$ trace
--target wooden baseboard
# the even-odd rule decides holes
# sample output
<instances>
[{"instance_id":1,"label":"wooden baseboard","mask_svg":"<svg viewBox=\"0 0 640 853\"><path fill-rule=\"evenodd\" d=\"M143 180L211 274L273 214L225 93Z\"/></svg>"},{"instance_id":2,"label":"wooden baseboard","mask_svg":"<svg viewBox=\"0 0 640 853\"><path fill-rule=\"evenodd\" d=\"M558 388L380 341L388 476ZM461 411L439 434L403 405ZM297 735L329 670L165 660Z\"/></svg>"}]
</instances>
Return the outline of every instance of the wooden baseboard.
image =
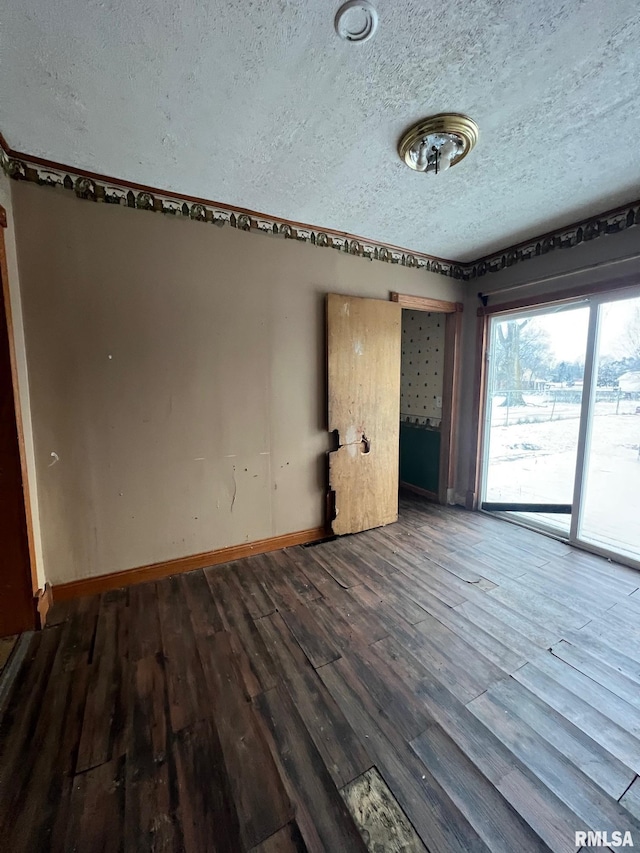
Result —
<instances>
[{"instance_id":1,"label":"wooden baseboard","mask_svg":"<svg viewBox=\"0 0 640 853\"><path fill-rule=\"evenodd\" d=\"M439 495L436 493L411 484L404 482L400 482L400 488L413 492L427 498L432 501L439 502Z\"/></svg>"},{"instance_id":2,"label":"wooden baseboard","mask_svg":"<svg viewBox=\"0 0 640 853\"><path fill-rule=\"evenodd\" d=\"M45 626L48 612L53 603L53 596L52 587L47 583L45 583L44 589L39 589L36 595L36 608L39 621L39 627L42 628Z\"/></svg>"},{"instance_id":3,"label":"wooden baseboard","mask_svg":"<svg viewBox=\"0 0 640 853\"><path fill-rule=\"evenodd\" d=\"M227 547L220 549L147 565L141 567L54 585L51 598L57 602L99 593L147 581L157 580L168 576L229 562L245 557L317 541L331 535L323 526L293 533L281 535L257 541Z\"/></svg>"}]
</instances>

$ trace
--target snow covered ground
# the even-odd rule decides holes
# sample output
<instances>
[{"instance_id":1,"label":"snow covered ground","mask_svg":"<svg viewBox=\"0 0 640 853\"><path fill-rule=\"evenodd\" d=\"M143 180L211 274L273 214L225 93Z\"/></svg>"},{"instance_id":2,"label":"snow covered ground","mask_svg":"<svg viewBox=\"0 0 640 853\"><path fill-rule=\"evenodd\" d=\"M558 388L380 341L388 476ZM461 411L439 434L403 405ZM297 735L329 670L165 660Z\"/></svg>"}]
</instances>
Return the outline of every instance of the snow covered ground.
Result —
<instances>
[{"instance_id":1,"label":"snow covered ground","mask_svg":"<svg viewBox=\"0 0 640 853\"><path fill-rule=\"evenodd\" d=\"M571 503L576 463L580 408L579 403L554 403L542 395L525 395L526 406L507 409L500 406L501 397L493 401L486 500L564 503ZM588 466L581 537L595 544L630 552L640 559L640 410L640 400L622 400L596 402ZM544 518L568 532L569 516L555 515Z\"/></svg>"}]
</instances>

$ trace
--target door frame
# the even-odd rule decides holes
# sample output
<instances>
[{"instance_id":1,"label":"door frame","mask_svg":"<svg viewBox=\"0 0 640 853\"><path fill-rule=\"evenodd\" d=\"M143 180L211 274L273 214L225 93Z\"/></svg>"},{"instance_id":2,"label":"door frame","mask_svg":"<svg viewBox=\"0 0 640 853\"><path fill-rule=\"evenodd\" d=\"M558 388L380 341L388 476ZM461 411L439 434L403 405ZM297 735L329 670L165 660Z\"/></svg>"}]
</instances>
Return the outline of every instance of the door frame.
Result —
<instances>
[{"instance_id":1,"label":"door frame","mask_svg":"<svg viewBox=\"0 0 640 853\"><path fill-rule=\"evenodd\" d=\"M30 497L29 480L20 397L14 328L13 323L7 257L5 239L5 230L8 225L6 209L0 204L0 273L2 297L2 303L0 307L5 313L12 384L14 410L22 479L22 503L25 517L29 565L18 569L25 590L33 600L31 629L39 628L38 609L38 585L35 555L35 546Z\"/></svg>"},{"instance_id":2,"label":"door frame","mask_svg":"<svg viewBox=\"0 0 640 853\"><path fill-rule=\"evenodd\" d=\"M445 505L452 500L455 486L456 464L456 430L459 396L463 304L419 296L391 292L390 299L405 309L445 314L445 331L443 389L438 489L438 503Z\"/></svg>"},{"instance_id":3,"label":"door frame","mask_svg":"<svg viewBox=\"0 0 640 853\"><path fill-rule=\"evenodd\" d=\"M568 536L532 521L500 514L505 521L527 527L568 542L579 549L595 553L640 569L640 563L626 556L578 538L579 521L582 509L582 497L581 492L587 458L584 452L589 440L590 419L595 390L594 355L597 343L601 303L609 301L623 300L639 290L640 278L636 272L613 277L608 280L531 297L490 305L486 305L487 298L478 293L484 304L477 311L476 353L472 418L471 450L466 508L470 510L480 510L487 436L485 414L486 408L490 327L491 317L514 313L520 310L544 309L562 305L579 305L581 301L590 307L582 406L579 431L577 468L574 482L573 505L577 510L572 513L570 532Z\"/></svg>"}]
</instances>

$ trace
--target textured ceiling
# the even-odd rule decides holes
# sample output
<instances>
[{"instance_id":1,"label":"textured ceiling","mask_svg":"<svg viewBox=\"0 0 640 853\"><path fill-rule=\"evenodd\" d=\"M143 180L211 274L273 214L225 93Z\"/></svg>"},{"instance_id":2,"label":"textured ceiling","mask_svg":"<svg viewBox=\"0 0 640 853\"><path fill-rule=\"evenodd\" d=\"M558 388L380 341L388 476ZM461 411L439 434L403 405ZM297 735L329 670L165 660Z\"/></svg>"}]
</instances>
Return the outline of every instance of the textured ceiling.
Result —
<instances>
[{"instance_id":1,"label":"textured ceiling","mask_svg":"<svg viewBox=\"0 0 640 853\"><path fill-rule=\"evenodd\" d=\"M332 20L339 4L301 0L189 0L124 3L113 0L4 0L0 29L0 127L13 149L100 173L185 194L196 195L463 261L640 196L640 5L637 0L448 0L437 4L419 0L374 0L381 21L376 35L364 44L349 44L336 37ZM481 126L478 146L463 163L436 179L409 170L396 155L397 140L407 125L427 115L444 111L465 112Z\"/></svg>"}]
</instances>

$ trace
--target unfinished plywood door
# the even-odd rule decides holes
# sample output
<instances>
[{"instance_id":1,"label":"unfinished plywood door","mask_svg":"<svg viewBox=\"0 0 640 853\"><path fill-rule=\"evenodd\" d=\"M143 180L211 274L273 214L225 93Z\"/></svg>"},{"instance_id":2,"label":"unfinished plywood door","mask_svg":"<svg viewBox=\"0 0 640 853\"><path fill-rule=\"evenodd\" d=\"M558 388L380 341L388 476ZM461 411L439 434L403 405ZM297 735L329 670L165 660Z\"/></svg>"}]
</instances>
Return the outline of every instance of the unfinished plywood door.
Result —
<instances>
[{"instance_id":1,"label":"unfinished plywood door","mask_svg":"<svg viewBox=\"0 0 640 853\"><path fill-rule=\"evenodd\" d=\"M329 430L335 434L337 448L329 453L330 489L334 494L335 518L332 522L333 533L340 535L352 533L384 525L397 520L398 512L400 364L401 348L401 306L391 302L329 294L327 303L328 353Z\"/></svg>"}]
</instances>

